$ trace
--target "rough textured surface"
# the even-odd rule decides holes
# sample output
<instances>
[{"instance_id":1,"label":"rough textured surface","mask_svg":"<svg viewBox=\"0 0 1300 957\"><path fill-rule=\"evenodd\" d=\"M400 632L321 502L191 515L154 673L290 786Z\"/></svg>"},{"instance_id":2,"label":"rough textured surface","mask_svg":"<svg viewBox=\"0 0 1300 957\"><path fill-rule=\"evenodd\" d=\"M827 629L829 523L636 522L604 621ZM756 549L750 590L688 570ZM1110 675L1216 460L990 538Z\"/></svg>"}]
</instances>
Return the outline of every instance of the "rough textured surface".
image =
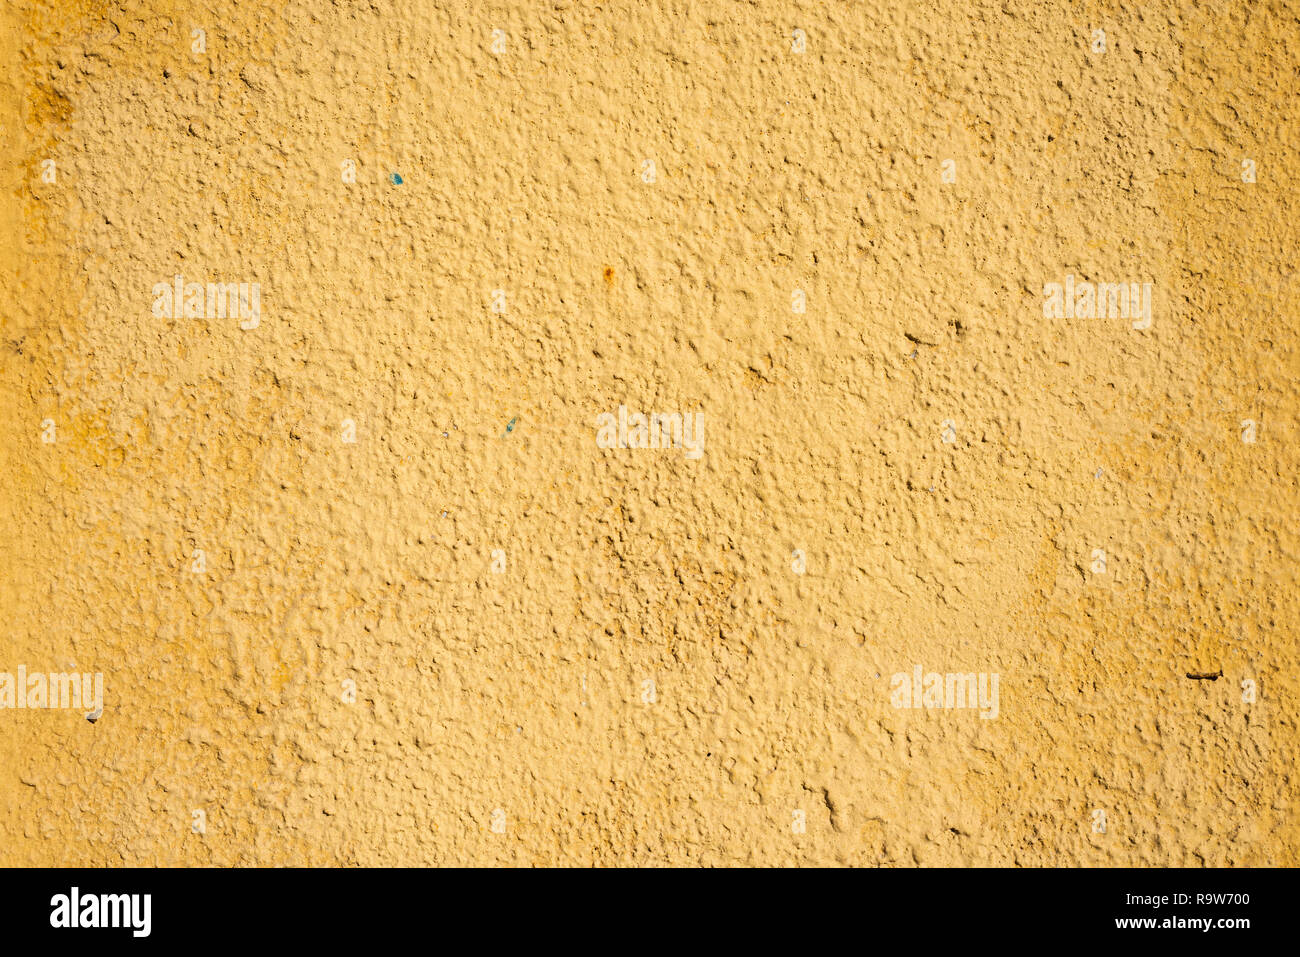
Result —
<instances>
[{"instance_id":1,"label":"rough textured surface","mask_svg":"<svg viewBox=\"0 0 1300 957\"><path fill-rule=\"evenodd\" d=\"M1294 864L1297 857L1297 301L1300 6L1289 2L670 3L18 2L3 7L2 195L0 669L102 671L106 709L93 725L71 710L0 710L0 864ZM1155 284L1151 329L1119 319L1043 318L1043 285L1066 277ZM889 680L914 667L1000 674L1000 714L893 708ZM633 410L704 413L704 454L597 447L595 418L623 403ZM262 322L153 316L154 283L260 282Z\"/></svg>"}]
</instances>

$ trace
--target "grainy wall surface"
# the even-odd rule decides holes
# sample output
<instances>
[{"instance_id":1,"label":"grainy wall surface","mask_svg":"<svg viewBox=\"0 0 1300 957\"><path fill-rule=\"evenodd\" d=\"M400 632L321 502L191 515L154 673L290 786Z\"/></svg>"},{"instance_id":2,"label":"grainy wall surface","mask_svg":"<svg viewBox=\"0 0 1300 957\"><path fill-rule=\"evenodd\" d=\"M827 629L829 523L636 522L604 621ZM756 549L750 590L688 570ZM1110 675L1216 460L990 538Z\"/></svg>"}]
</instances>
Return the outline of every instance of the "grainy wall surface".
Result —
<instances>
[{"instance_id":1,"label":"grainy wall surface","mask_svg":"<svg viewBox=\"0 0 1300 957\"><path fill-rule=\"evenodd\" d=\"M0 36L0 233L0 671L102 673L104 708L0 708L0 864L1292 865L1297 859L1297 362L1300 6L1291 2L425 2L5 2ZM700 456L681 448L609 448L598 429L639 413L700 413ZM1150 283L1150 322L1097 308L1054 309L1048 288L1069 283ZM176 275L188 283L257 283L257 317L168 302ZM978 675L997 700L960 708L944 693L898 708L915 670Z\"/></svg>"}]
</instances>

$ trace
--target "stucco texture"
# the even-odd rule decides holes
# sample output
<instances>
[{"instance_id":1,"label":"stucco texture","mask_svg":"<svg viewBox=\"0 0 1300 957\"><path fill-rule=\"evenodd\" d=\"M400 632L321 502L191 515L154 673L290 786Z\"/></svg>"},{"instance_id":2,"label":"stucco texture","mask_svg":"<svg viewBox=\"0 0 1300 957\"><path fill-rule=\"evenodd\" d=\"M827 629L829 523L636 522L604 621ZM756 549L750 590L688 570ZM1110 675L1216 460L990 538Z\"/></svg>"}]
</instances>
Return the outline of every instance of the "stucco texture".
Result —
<instances>
[{"instance_id":1,"label":"stucco texture","mask_svg":"<svg viewBox=\"0 0 1300 957\"><path fill-rule=\"evenodd\" d=\"M1290 2L635 2L16 2L3 9L0 373L0 668L103 673L104 713L93 723L75 709L0 709L0 863L11 865L1292 865L1297 859L1297 304L1300 5ZM999 711L894 707L891 677L915 668L999 675ZM1151 282L1153 321L1044 315L1045 283ZM600 447L597 416L629 411L702 414L704 451ZM154 288L179 274L188 282L259 283L261 321L158 315Z\"/></svg>"}]
</instances>

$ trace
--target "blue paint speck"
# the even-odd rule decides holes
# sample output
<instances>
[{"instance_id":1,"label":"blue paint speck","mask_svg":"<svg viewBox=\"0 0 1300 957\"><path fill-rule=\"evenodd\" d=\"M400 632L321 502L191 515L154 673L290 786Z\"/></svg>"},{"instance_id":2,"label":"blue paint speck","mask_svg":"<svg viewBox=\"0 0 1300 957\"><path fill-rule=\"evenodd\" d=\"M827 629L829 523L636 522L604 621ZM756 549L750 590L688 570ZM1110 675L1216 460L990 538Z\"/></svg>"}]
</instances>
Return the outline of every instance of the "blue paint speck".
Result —
<instances>
[{"instance_id":1,"label":"blue paint speck","mask_svg":"<svg viewBox=\"0 0 1300 957\"><path fill-rule=\"evenodd\" d=\"M518 417L514 417L508 424L506 428L506 434L512 432L515 425Z\"/></svg>"},{"instance_id":2,"label":"blue paint speck","mask_svg":"<svg viewBox=\"0 0 1300 957\"><path fill-rule=\"evenodd\" d=\"M397 172L391 173L389 178L391 183L394 185L400 185L404 182L402 178Z\"/></svg>"}]
</instances>

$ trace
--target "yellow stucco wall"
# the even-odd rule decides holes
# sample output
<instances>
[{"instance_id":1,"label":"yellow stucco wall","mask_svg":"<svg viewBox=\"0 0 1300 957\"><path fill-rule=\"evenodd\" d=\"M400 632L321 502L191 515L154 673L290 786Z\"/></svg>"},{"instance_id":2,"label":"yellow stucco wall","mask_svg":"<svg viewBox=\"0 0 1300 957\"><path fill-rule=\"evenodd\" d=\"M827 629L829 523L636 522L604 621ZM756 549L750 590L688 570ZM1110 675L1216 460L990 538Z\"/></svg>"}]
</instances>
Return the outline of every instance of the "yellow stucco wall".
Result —
<instances>
[{"instance_id":1,"label":"yellow stucco wall","mask_svg":"<svg viewBox=\"0 0 1300 957\"><path fill-rule=\"evenodd\" d=\"M93 724L75 709L0 710L0 864L1294 864L1297 854L1297 303L1300 6L1294 3L946 2L442 3L21 1L3 8L0 400L0 670L102 672L105 710ZM703 451L599 448L596 417L618 409L703 414ZM1044 286L1077 281L1153 283L1152 320L1044 317ZM154 285L185 281L259 283L261 321L156 315ZM894 708L893 674L995 673L999 710Z\"/></svg>"}]
</instances>

